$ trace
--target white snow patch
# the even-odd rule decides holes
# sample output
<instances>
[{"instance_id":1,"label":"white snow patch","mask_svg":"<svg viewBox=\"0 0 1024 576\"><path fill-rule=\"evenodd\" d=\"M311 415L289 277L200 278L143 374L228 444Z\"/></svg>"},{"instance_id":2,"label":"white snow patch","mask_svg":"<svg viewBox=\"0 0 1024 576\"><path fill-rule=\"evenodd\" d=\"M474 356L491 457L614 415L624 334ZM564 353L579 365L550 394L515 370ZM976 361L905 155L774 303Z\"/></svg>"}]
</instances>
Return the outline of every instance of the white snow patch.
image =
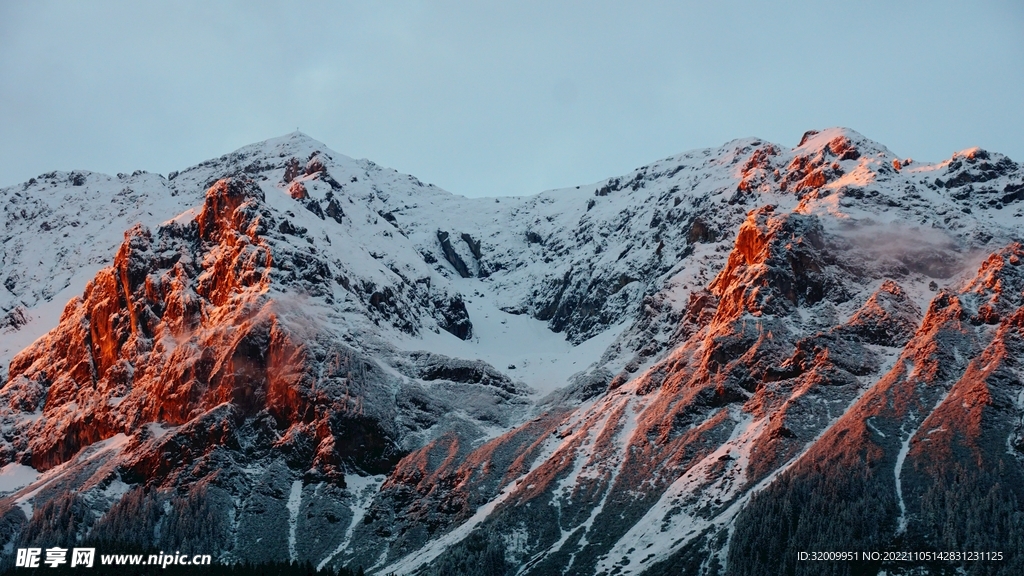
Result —
<instances>
[{"instance_id":1,"label":"white snow patch","mask_svg":"<svg viewBox=\"0 0 1024 576\"><path fill-rule=\"evenodd\" d=\"M434 333L425 330L420 338L404 336L395 339L401 348L411 351L423 349L452 357L480 359L490 364L514 380L521 381L542 396L565 386L572 375L584 370L600 358L602 354L627 327L628 321L614 326L574 347L562 334L551 331L546 323L524 314L511 314L500 310L492 285L478 279L458 279L453 283L464 293L466 307L473 326L473 337L468 341L464 341L446 332Z\"/></svg>"},{"instance_id":2,"label":"white snow patch","mask_svg":"<svg viewBox=\"0 0 1024 576\"><path fill-rule=\"evenodd\" d=\"M393 573L397 575L410 574L421 566L435 559L442 553L452 546L466 538L478 524L485 520L498 505L508 498L512 491L505 491L493 500L478 508L472 517L451 531L432 541L413 553L402 558L395 563L377 571L383 574Z\"/></svg>"},{"instance_id":3,"label":"white snow patch","mask_svg":"<svg viewBox=\"0 0 1024 576\"><path fill-rule=\"evenodd\" d=\"M7 494L12 493L35 482L40 476L41 473L31 467L16 463L10 463L0 468L0 494Z\"/></svg>"},{"instance_id":4,"label":"white snow patch","mask_svg":"<svg viewBox=\"0 0 1024 576\"><path fill-rule=\"evenodd\" d=\"M865 424L874 432L883 438L887 436L882 432L871 422L871 418L865 419Z\"/></svg>"},{"instance_id":5,"label":"white snow patch","mask_svg":"<svg viewBox=\"0 0 1024 576\"><path fill-rule=\"evenodd\" d=\"M302 483L301 480L295 480L292 484L288 500L286 505L289 515L289 527L288 544L290 559L294 562L298 560L296 545L296 533L299 510L301 502Z\"/></svg>"},{"instance_id":6,"label":"white snow patch","mask_svg":"<svg viewBox=\"0 0 1024 576\"><path fill-rule=\"evenodd\" d=\"M561 500L570 497L574 489L578 487L580 478L596 478L608 472L609 463L596 460L590 456L593 452L591 448L607 427L609 418L618 408L611 405L619 398L611 398L600 404L600 408L592 417L601 417L598 424L589 428L586 440L577 450L573 471L560 481L552 492L552 502L560 509ZM558 552L569 538L579 530L583 530L580 546L585 544L586 536L598 515L602 512L612 488L626 458L618 458L616 463L611 466L610 473L604 492L599 502L592 509L586 521L570 530L562 530L560 538L549 547L534 556L520 568L517 574L523 573L552 553ZM637 416L640 410L638 404L646 403L634 396L628 396L621 420L621 428L614 436L619 453L624 453L638 425ZM565 442L573 440L571 435ZM566 568L571 568L572 560Z\"/></svg>"},{"instance_id":7,"label":"white snow patch","mask_svg":"<svg viewBox=\"0 0 1024 576\"><path fill-rule=\"evenodd\" d=\"M93 444L84 450L82 455L75 461L89 460L93 459L102 454L112 451L119 452L127 445L131 438L123 433L118 434L99 442Z\"/></svg>"},{"instance_id":8,"label":"white snow patch","mask_svg":"<svg viewBox=\"0 0 1024 576\"><path fill-rule=\"evenodd\" d=\"M732 507L712 520L701 518L690 512L716 502L726 502L736 495L745 482L746 472L753 443L765 429L768 423L768 418L755 419L748 413L735 410L730 414L736 423L729 439L713 452L694 465L671 485L641 519L632 526L597 564L597 571L607 572L619 567L627 574L647 567L640 561L647 557L664 557L691 540L713 523L720 524L727 516ZM728 473L714 473L711 468L720 466L723 461L727 461ZM623 557L630 559L624 567L618 565ZM696 502L689 502L695 495L699 496Z\"/></svg>"},{"instance_id":9,"label":"white snow patch","mask_svg":"<svg viewBox=\"0 0 1024 576\"><path fill-rule=\"evenodd\" d=\"M354 498L351 508L352 512L352 519L339 546L319 562L317 566L317 571L322 570L330 561L347 548L351 541L355 528L362 522L375 494L379 492L381 486L386 479L385 475L371 476L362 476L350 474L344 478L347 488Z\"/></svg>"},{"instance_id":10,"label":"white snow patch","mask_svg":"<svg viewBox=\"0 0 1024 576\"><path fill-rule=\"evenodd\" d=\"M201 210L197 207L192 207L182 212L176 216L162 223L161 226L166 226L172 224L186 225L196 218Z\"/></svg>"},{"instance_id":11,"label":"white snow patch","mask_svg":"<svg viewBox=\"0 0 1024 576\"><path fill-rule=\"evenodd\" d=\"M109 499L113 501L118 501L131 489L131 485L124 482L118 476L103 490L102 494Z\"/></svg>"},{"instance_id":12,"label":"white snow patch","mask_svg":"<svg viewBox=\"0 0 1024 576\"><path fill-rule=\"evenodd\" d=\"M36 480L27 486L33 489L17 498L15 504L21 508L25 514L26 518L31 519L33 512L31 500L55 479L62 475L65 469L76 464L94 459L103 454L111 451L120 452L131 438L122 433L118 433L108 439L95 443L82 451L75 459L57 466L39 475Z\"/></svg>"},{"instance_id":13,"label":"white snow patch","mask_svg":"<svg viewBox=\"0 0 1024 576\"><path fill-rule=\"evenodd\" d=\"M62 313L69 300L81 294L87 282L91 280L103 266L96 264L83 266L69 281L69 285L48 300L43 301L28 310L27 314L28 322L15 330L8 329L3 332L0 341L0 365L8 366L15 355L28 347L58 324Z\"/></svg>"},{"instance_id":14,"label":"white snow patch","mask_svg":"<svg viewBox=\"0 0 1024 576\"><path fill-rule=\"evenodd\" d=\"M395 564L379 569L386 557L386 551L382 556L380 561L370 569L383 574L394 573L398 575L411 573L420 567L432 561L451 546L461 541L471 533L473 529L490 515L496 507L508 498L529 474L549 460L563 444L563 440L551 434L544 442L528 470L501 490L496 498L478 508L473 516L457 528L428 543L423 547L398 560ZM580 425L596 406L596 401L592 400L581 405L566 424L564 429L572 429Z\"/></svg>"},{"instance_id":15,"label":"white snow patch","mask_svg":"<svg viewBox=\"0 0 1024 576\"><path fill-rule=\"evenodd\" d=\"M920 425L916 428L903 440L900 451L898 453L894 471L896 490L900 511L900 515L898 521L897 534L901 534L905 532L907 527L908 521L906 514L906 505L903 496L901 478L901 471L905 460L910 448L911 441L923 425L926 418L922 418ZM934 412L947 398L950 390L946 390L936 403L931 412Z\"/></svg>"},{"instance_id":16,"label":"white snow patch","mask_svg":"<svg viewBox=\"0 0 1024 576\"><path fill-rule=\"evenodd\" d=\"M177 429L179 427L169 427L162 423L152 422L145 425L150 435L154 439L159 439L165 436L169 433Z\"/></svg>"}]
</instances>

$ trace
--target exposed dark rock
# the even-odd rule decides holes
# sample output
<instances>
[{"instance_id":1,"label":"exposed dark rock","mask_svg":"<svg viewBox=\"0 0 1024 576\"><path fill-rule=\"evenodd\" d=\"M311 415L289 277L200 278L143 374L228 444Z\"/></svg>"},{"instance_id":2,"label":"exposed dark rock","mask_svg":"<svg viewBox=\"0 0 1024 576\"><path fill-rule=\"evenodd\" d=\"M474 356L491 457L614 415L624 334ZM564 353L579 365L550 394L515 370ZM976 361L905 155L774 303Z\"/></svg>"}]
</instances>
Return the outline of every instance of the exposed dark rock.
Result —
<instances>
[{"instance_id":1,"label":"exposed dark rock","mask_svg":"<svg viewBox=\"0 0 1024 576\"><path fill-rule=\"evenodd\" d=\"M335 198L331 198L328 203L327 207L325 211L327 216L328 216L335 220L338 224L342 224L345 215L343 210Z\"/></svg>"},{"instance_id":2,"label":"exposed dark rock","mask_svg":"<svg viewBox=\"0 0 1024 576\"><path fill-rule=\"evenodd\" d=\"M715 233L702 218L697 217L693 221L690 226L687 238L688 243L692 244L700 242L706 243L715 242L717 238Z\"/></svg>"},{"instance_id":3,"label":"exposed dark rock","mask_svg":"<svg viewBox=\"0 0 1024 576\"><path fill-rule=\"evenodd\" d=\"M285 162L285 170L283 178L284 183L290 183L300 174L301 164L297 158L291 157Z\"/></svg>"},{"instance_id":4,"label":"exposed dark rock","mask_svg":"<svg viewBox=\"0 0 1024 576\"><path fill-rule=\"evenodd\" d=\"M463 278L470 278L472 274L466 264L454 249L451 244L448 232L437 230L437 238L440 244L442 252L446 259Z\"/></svg>"},{"instance_id":5,"label":"exposed dark rock","mask_svg":"<svg viewBox=\"0 0 1024 576\"><path fill-rule=\"evenodd\" d=\"M445 330L463 340L467 340L471 338L473 333L473 326L464 302L461 298L456 296L449 299L445 302L435 302L435 306L441 313L443 320L440 326Z\"/></svg>"},{"instance_id":6,"label":"exposed dark rock","mask_svg":"<svg viewBox=\"0 0 1024 576\"><path fill-rule=\"evenodd\" d=\"M278 224L278 229L281 233L296 236L303 236L307 233L307 229L300 226L295 226L288 220L283 220Z\"/></svg>"},{"instance_id":7,"label":"exposed dark rock","mask_svg":"<svg viewBox=\"0 0 1024 576\"><path fill-rule=\"evenodd\" d=\"M29 318L24 307L22 306L17 306L5 313L0 319L0 333L9 330L16 330L28 323Z\"/></svg>"},{"instance_id":8,"label":"exposed dark rock","mask_svg":"<svg viewBox=\"0 0 1024 576\"><path fill-rule=\"evenodd\" d=\"M461 233L461 239L466 243L474 257L479 261L482 257L481 248L481 244L479 240L474 240L470 234L466 233Z\"/></svg>"}]
</instances>

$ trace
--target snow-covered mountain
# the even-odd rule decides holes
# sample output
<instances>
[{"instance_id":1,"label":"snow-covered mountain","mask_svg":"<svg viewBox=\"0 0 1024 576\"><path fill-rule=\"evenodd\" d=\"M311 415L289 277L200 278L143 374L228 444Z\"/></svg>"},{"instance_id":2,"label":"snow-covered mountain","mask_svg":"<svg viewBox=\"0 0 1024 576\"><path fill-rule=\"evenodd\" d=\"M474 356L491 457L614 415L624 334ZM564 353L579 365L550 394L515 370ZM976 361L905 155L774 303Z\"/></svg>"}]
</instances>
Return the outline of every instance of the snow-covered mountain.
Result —
<instances>
[{"instance_id":1,"label":"snow-covered mountain","mask_svg":"<svg viewBox=\"0 0 1024 576\"><path fill-rule=\"evenodd\" d=\"M0 301L0 536L6 548L91 541L216 554L221 561L292 559L383 574L728 574L900 572L901 564L799 563L797 551L1004 549L1004 561L984 565L988 573L1017 573L1024 564L1019 502L1024 496L1024 397L1019 360L1024 352L1024 168L999 154L971 148L935 165L904 159L849 129L808 132L793 150L752 138L664 159L620 177L528 197L464 199L365 160L352 160L299 133L249 146L178 173L117 175L54 172L3 190L3 244ZM979 508L996 517L989 532L978 528Z\"/></svg>"}]
</instances>

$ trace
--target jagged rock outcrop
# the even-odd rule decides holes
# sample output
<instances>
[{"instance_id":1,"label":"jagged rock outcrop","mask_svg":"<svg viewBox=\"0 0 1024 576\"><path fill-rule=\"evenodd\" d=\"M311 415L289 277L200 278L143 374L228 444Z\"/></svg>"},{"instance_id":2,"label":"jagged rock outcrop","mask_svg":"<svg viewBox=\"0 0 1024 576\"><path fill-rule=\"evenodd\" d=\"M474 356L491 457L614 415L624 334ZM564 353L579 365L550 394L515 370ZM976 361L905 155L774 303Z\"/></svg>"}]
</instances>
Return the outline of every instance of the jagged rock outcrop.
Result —
<instances>
[{"instance_id":1,"label":"jagged rock outcrop","mask_svg":"<svg viewBox=\"0 0 1024 576\"><path fill-rule=\"evenodd\" d=\"M802 570L786 553L807 546L815 548L843 541L865 551L897 546L922 552L942 552L946 546L970 542L981 548L1002 547L1017 548L1024 535L1010 519L1019 513L1021 460L1008 450L1019 426L1021 407L1015 397L1022 383L1020 369L1007 353L1020 347L1020 319L1024 313L1024 275L1020 271L1021 245L1015 244L989 257L973 279L959 293L943 292L934 299L917 332L902 351L894 367L856 402L796 465L755 498L738 519L729 563L736 574L757 574L767 570ZM843 574L886 568L896 564L861 561L818 567L816 573ZM998 329L988 329L977 311L987 305L1002 310L993 320ZM1011 574L1020 568L1020 557L993 565L995 572ZM815 511L830 510L851 520L843 523L831 522ZM938 570L949 562L918 563Z\"/></svg>"},{"instance_id":2,"label":"jagged rock outcrop","mask_svg":"<svg viewBox=\"0 0 1024 576\"><path fill-rule=\"evenodd\" d=\"M284 506L277 496L309 485L314 501L325 498L327 516L339 521L338 503L365 497L347 484L390 471L408 450L408 437L456 427L467 439L479 434L480 425L508 425L510 414L523 408L525 390L483 362L470 364L436 354L425 364L417 354L407 360L422 364L424 372L411 381L390 374L377 360L344 343L325 323L289 302L291 293L333 302L335 276L316 250L298 248L276 235L278 215L266 205L263 189L245 177L215 182L194 220L170 222L154 232L140 225L128 231L111 267L101 270L81 294L66 305L59 326L11 360L9 378L0 392L5 424L0 453L5 461L45 472L57 468L74 471L46 484L49 491L84 495L122 485L133 504L128 508L100 499L101 522L90 512L73 522L80 537L108 535L114 524L133 525L140 510L152 510L158 523L173 522L174 493L187 487L204 486L180 505L202 510L233 535L231 542L207 540L202 528L178 535L182 549L200 550L213 544L240 558L274 559L282 554L258 546L266 530L288 530L289 515L266 519L261 515ZM6 500L3 512L21 546L44 541L52 533L40 523L48 519L18 505L14 495ZM441 377L458 381L458 394L432 394L429 403L406 404ZM452 298L437 313L443 318L461 315ZM334 487L319 497L319 485ZM317 538L306 532L300 542ZM462 415L448 415L458 405Z\"/></svg>"}]
</instances>

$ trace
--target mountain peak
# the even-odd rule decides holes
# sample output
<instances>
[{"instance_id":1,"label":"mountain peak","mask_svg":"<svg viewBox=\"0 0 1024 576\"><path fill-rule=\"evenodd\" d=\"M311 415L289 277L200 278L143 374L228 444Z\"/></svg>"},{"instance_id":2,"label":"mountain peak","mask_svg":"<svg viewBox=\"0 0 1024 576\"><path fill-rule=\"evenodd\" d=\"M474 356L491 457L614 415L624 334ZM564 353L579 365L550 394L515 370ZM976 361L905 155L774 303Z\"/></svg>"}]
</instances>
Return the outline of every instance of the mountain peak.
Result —
<instances>
[{"instance_id":1,"label":"mountain peak","mask_svg":"<svg viewBox=\"0 0 1024 576\"><path fill-rule=\"evenodd\" d=\"M827 148L834 155L841 155L845 152L845 148L851 148L859 150L862 155L873 155L880 154L895 157L887 148L852 129L843 127L832 127L820 130L809 130L805 132L797 146L792 150L796 153L810 155Z\"/></svg>"}]
</instances>

